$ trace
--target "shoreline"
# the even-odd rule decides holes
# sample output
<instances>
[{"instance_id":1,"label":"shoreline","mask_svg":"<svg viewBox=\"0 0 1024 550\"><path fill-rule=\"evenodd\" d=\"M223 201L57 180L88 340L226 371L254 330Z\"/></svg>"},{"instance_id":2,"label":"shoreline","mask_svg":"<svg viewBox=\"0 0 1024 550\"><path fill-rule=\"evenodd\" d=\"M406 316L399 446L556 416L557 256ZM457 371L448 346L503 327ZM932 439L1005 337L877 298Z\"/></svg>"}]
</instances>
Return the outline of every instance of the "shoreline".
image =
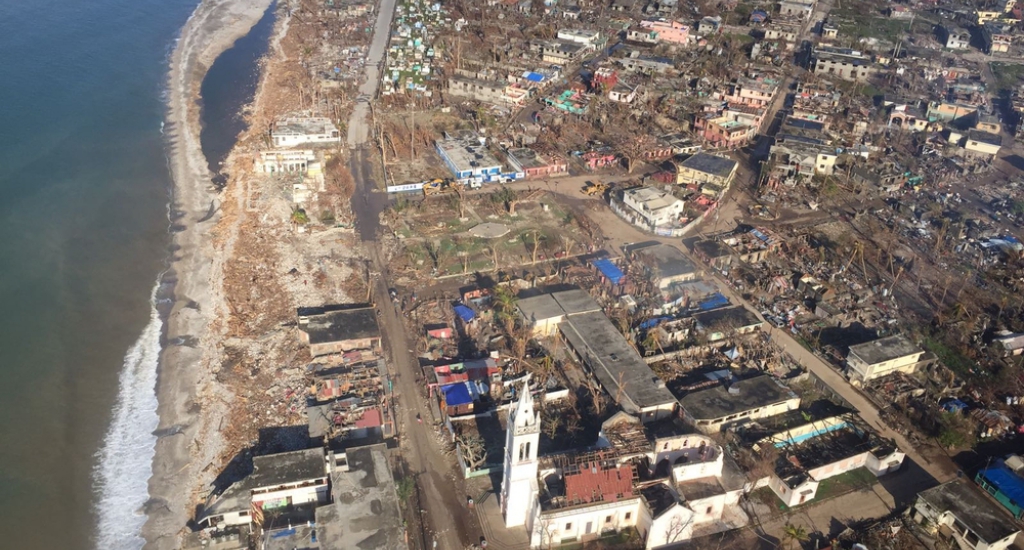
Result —
<instances>
[{"instance_id":1,"label":"shoreline","mask_svg":"<svg viewBox=\"0 0 1024 550\"><path fill-rule=\"evenodd\" d=\"M229 189L217 194L200 142L200 108L197 101L202 81L214 60L254 27L272 5L274 0L202 0L184 25L170 59L166 123L169 170L173 181L169 209L172 237L170 265L160 282L173 306L161 310L164 326L156 386L159 422L145 512L147 516L142 532L146 548L171 549L179 547L179 538L191 518L197 490L211 482L220 471L208 467L216 463L222 450L221 423L231 395L228 389L214 379L220 364L220 337L226 306L222 285L224 265L230 256L237 224L224 223L221 202L240 199L241 195ZM271 48L278 42L282 25L276 22ZM230 153L224 164L230 166L234 152Z\"/></svg>"}]
</instances>

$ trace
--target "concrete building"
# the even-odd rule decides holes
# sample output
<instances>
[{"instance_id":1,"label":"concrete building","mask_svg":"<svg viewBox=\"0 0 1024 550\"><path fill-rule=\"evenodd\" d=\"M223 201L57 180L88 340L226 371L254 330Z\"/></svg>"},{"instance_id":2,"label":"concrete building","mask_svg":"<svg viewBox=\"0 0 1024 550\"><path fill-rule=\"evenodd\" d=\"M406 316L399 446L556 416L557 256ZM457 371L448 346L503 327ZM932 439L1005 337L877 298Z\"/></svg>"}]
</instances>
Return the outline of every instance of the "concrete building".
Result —
<instances>
[{"instance_id":1,"label":"concrete building","mask_svg":"<svg viewBox=\"0 0 1024 550\"><path fill-rule=\"evenodd\" d=\"M751 142L757 133L757 127L734 119L723 114L711 114L703 117L699 115L695 121L695 129L700 137L707 142L709 146L718 148L735 149L745 146Z\"/></svg>"},{"instance_id":2,"label":"concrete building","mask_svg":"<svg viewBox=\"0 0 1024 550\"><path fill-rule=\"evenodd\" d=\"M566 174L567 172L567 162L561 159L549 159L534 150L527 148L513 148L506 151L509 163L515 171L523 173L526 178L540 178Z\"/></svg>"},{"instance_id":3,"label":"concrete building","mask_svg":"<svg viewBox=\"0 0 1024 550\"><path fill-rule=\"evenodd\" d=\"M1003 550L1009 548L1020 531L1019 527L999 505L987 498L976 489L963 480L954 480L919 493L911 513L912 520L925 525L925 529L941 539L952 543L962 550Z\"/></svg>"},{"instance_id":4,"label":"concrete building","mask_svg":"<svg viewBox=\"0 0 1024 550\"><path fill-rule=\"evenodd\" d=\"M731 383L728 388L722 385L689 393L679 400L684 419L703 433L716 433L731 425L766 418L799 408L800 398L782 383L767 375L761 375Z\"/></svg>"},{"instance_id":5,"label":"concrete building","mask_svg":"<svg viewBox=\"0 0 1024 550\"><path fill-rule=\"evenodd\" d=\"M315 164L316 158L313 150L271 150L259 152L254 165L256 171L264 173L290 173L305 174L312 164Z\"/></svg>"},{"instance_id":6,"label":"concrete building","mask_svg":"<svg viewBox=\"0 0 1024 550\"><path fill-rule=\"evenodd\" d=\"M690 41L690 27L680 22L671 20L661 19L640 21L640 27L647 35L653 37L654 43L668 43L678 45L688 45Z\"/></svg>"},{"instance_id":7,"label":"concrete building","mask_svg":"<svg viewBox=\"0 0 1024 550\"><path fill-rule=\"evenodd\" d=\"M553 336L557 331L561 334L569 349L596 378L608 395L626 411L639 417L646 423L670 416L675 409L675 399L660 380L604 314L600 307L585 290L575 289L519 299L517 305L520 315L534 336Z\"/></svg>"},{"instance_id":8,"label":"concrete building","mask_svg":"<svg viewBox=\"0 0 1024 550\"><path fill-rule=\"evenodd\" d=\"M779 3L779 14L785 18L792 18L804 20L808 19L814 11L815 0L784 0Z\"/></svg>"},{"instance_id":9,"label":"concrete building","mask_svg":"<svg viewBox=\"0 0 1024 550\"><path fill-rule=\"evenodd\" d=\"M373 307L365 306L336 305L298 309L298 325L300 340L309 346L311 356L315 357L362 349L379 350L381 339L376 315Z\"/></svg>"},{"instance_id":10,"label":"concrete building","mask_svg":"<svg viewBox=\"0 0 1024 550\"><path fill-rule=\"evenodd\" d=\"M591 47L597 47L602 44L602 38L600 32L596 30L584 29L562 29L558 31L556 36L558 39L576 43Z\"/></svg>"},{"instance_id":11,"label":"concrete building","mask_svg":"<svg viewBox=\"0 0 1024 550\"><path fill-rule=\"evenodd\" d=\"M696 280L700 273L698 268L678 249L671 245L660 243L644 243L626 247L625 251L633 260L642 264L647 275L656 288L664 290L676 284Z\"/></svg>"},{"instance_id":12,"label":"concrete building","mask_svg":"<svg viewBox=\"0 0 1024 550\"><path fill-rule=\"evenodd\" d=\"M1007 53L1012 45L1014 30L1012 25L1003 24L994 22L986 22L981 27L981 35L984 51L989 54L998 53Z\"/></svg>"},{"instance_id":13,"label":"concrete building","mask_svg":"<svg viewBox=\"0 0 1024 550\"><path fill-rule=\"evenodd\" d=\"M994 156L998 154L1001 148L1002 142L1001 136L997 134L976 130L969 130L963 146L966 151L973 154L984 156Z\"/></svg>"},{"instance_id":14,"label":"concrete building","mask_svg":"<svg viewBox=\"0 0 1024 550\"><path fill-rule=\"evenodd\" d=\"M942 38L944 47L948 49L959 50L965 50L970 48L970 44L971 38L970 31L957 25L947 23L940 26L940 34Z\"/></svg>"},{"instance_id":15,"label":"concrete building","mask_svg":"<svg viewBox=\"0 0 1024 550\"><path fill-rule=\"evenodd\" d=\"M857 386L862 385L872 380L886 376L896 372L913 373L919 365L924 352L904 335L896 335L861 344L850 346L847 361L846 375L853 385Z\"/></svg>"},{"instance_id":16,"label":"concrete building","mask_svg":"<svg viewBox=\"0 0 1024 550\"><path fill-rule=\"evenodd\" d=\"M696 323L696 329L704 334L709 342L717 342L735 336L749 334L759 329L764 324L754 313L743 306L718 308L696 314L692 317Z\"/></svg>"},{"instance_id":17,"label":"concrete building","mask_svg":"<svg viewBox=\"0 0 1024 550\"><path fill-rule=\"evenodd\" d=\"M340 132L331 120L325 117L294 116L283 118L276 122L271 132L271 139L274 147L292 147L304 144L341 144Z\"/></svg>"},{"instance_id":18,"label":"concrete building","mask_svg":"<svg viewBox=\"0 0 1024 550\"><path fill-rule=\"evenodd\" d=\"M537 478L540 431L540 415L534 404L527 377L520 391L519 401L510 409L507 428L500 504L506 527L526 526L535 507L539 491Z\"/></svg>"},{"instance_id":19,"label":"concrete building","mask_svg":"<svg viewBox=\"0 0 1024 550\"><path fill-rule=\"evenodd\" d=\"M459 181L474 180L484 182L500 180L502 173L502 165L485 145L486 141L470 130L453 135L446 133L444 139L436 141L436 148L444 163Z\"/></svg>"},{"instance_id":20,"label":"concrete building","mask_svg":"<svg viewBox=\"0 0 1024 550\"><path fill-rule=\"evenodd\" d=\"M319 448L253 457L253 472L240 481L234 483L209 501L197 518L197 524L202 528L221 528L262 522L262 514L287 507L307 507L311 509L320 504L326 503L329 495L327 461L323 449Z\"/></svg>"},{"instance_id":21,"label":"concrete building","mask_svg":"<svg viewBox=\"0 0 1024 550\"><path fill-rule=\"evenodd\" d=\"M862 427L850 426L838 430L829 431L803 441L799 444L784 447L784 455L778 462L776 468L769 477L768 486L785 505L790 508L807 503L815 498L817 489L822 481L864 467L877 477L899 470L906 455L889 441L882 440Z\"/></svg>"},{"instance_id":22,"label":"concrete building","mask_svg":"<svg viewBox=\"0 0 1024 550\"><path fill-rule=\"evenodd\" d=\"M604 535L630 530L637 532L646 550L686 541L700 533L711 534L745 526L749 520L738 504L745 480L732 459L712 439L691 433L668 433L654 436L652 442L636 418L619 412L602 425L597 450L585 453L565 453L536 457L541 421L529 392L524 388L517 403L510 410L506 436L506 452L500 504L507 524L526 527L530 548L550 548L564 544L590 542ZM640 475L661 479L656 483L640 483Z\"/></svg>"},{"instance_id":23,"label":"concrete building","mask_svg":"<svg viewBox=\"0 0 1024 550\"><path fill-rule=\"evenodd\" d=\"M820 46L813 49L811 61L812 71L817 76L836 77L846 80L863 82L868 80L876 71L871 57L857 50Z\"/></svg>"},{"instance_id":24,"label":"concrete building","mask_svg":"<svg viewBox=\"0 0 1024 550\"><path fill-rule=\"evenodd\" d=\"M623 192L623 203L628 208L641 220L643 225L651 229L665 225L670 225L677 221L684 211L685 203L671 194L652 187L636 187Z\"/></svg>"},{"instance_id":25,"label":"concrete building","mask_svg":"<svg viewBox=\"0 0 1024 550\"><path fill-rule=\"evenodd\" d=\"M593 50L593 47L573 41L557 40L539 40L531 41L530 46L531 51L540 55L543 61L560 65L565 65L573 63L580 59L587 53Z\"/></svg>"},{"instance_id":26,"label":"concrete building","mask_svg":"<svg viewBox=\"0 0 1024 550\"><path fill-rule=\"evenodd\" d=\"M510 85L506 82L499 80L490 80L461 75L455 75L449 79L447 92L451 95L491 104L502 105L509 104L509 99L506 93L506 88Z\"/></svg>"},{"instance_id":27,"label":"concrete building","mask_svg":"<svg viewBox=\"0 0 1024 550\"><path fill-rule=\"evenodd\" d=\"M737 104L755 107L765 107L770 104L778 90L779 82L770 78L761 78L757 79L741 77L730 84L728 90L720 96L723 100L732 104Z\"/></svg>"},{"instance_id":28,"label":"concrete building","mask_svg":"<svg viewBox=\"0 0 1024 550\"><path fill-rule=\"evenodd\" d=\"M729 187L738 169L738 163L731 159L707 153L700 152L690 157L677 165L677 184L687 185L694 184L699 185L703 193L718 197Z\"/></svg>"}]
</instances>

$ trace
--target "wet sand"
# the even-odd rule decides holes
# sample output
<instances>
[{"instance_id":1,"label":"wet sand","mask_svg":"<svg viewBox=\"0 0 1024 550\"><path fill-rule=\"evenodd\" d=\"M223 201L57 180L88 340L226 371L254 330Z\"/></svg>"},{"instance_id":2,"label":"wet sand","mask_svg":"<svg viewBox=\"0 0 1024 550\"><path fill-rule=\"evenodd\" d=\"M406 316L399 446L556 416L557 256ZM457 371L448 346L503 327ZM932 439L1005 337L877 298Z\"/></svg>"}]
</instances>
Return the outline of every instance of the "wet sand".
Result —
<instances>
[{"instance_id":1,"label":"wet sand","mask_svg":"<svg viewBox=\"0 0 1024 550\"><path fill-rule=\"evenodd\" d=\"M172 263L165 280L174 291L166 313L164 348L161 354L157 390L160 422L146 513L148 517L142 533L148 549L177 549L180 535L188 531L186 525L195 511L191 508L218 473L218 458L222 450L221 423L232 395L214 378L220 363L221 322L227 314L222 286L224 262L230 257L235 223L221 218L221 200L236 200L232 194L217 194L200 143L200 109L197 100L202 80L213 61L259 21L273 0L203 0L184 27L171 59L169 79L169 100L166 129L169 135L168 161L174 183L170 216L174 233Z\"/></svg>"}]
</instances>

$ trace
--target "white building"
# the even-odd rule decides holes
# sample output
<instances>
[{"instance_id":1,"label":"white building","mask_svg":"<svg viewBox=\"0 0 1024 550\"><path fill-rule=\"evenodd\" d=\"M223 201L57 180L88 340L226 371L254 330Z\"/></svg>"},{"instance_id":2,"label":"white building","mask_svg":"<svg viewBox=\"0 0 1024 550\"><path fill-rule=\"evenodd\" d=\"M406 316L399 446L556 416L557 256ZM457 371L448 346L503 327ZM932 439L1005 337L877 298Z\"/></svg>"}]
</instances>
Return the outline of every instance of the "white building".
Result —
<instances>
[{"instance_id":1,"label":"white building","mask_svg":"<svg viewBox=\"0 0 1024 550\"><path fill-rule=\"evenodd\" d=\"M689 393L679 400L685 420L704 433L716 433L728 426L770 417L799 408L800 398L780 382L768 375L761 375L731 383L727 388L721 385Z\"/></svg>"},{"instance_id":2,"label":"white building","mask_svg":"<svg viewBox=\"0 0 1024 550\"><path fill-rule=\"evenodd\" d=\"M317 448L256 457L253 458L253 472L244 479L233 484L208 504L197 522L200 527L212 527L245 525L255 520L250 513L254 510L269 510L290 506L316 505L326 503L329 495L327 465L323 449Z\"/></svg>"},{"instance_id":3,"label":"white building","mask_svg":"<svg viewBox=\"0 0 1024 550\"><path fill-rule=\"evenodd\" d=\"M726 469L724 450L709 438L696 434L676 434L655 438L653 445L643 434L635 445L613 445L610 441L621 441L623 433L644 434L640 420L625 413L618 413L604 425L600 439L601 450L581 455L564 454L538 458L535 450L539 440L540 420L525 384L519 400L510 411L507 430L505 465L501 493L501 509L508 527L526 526L531 548L545 548L573 541L593 540L605 534L635 527L649 549L685 541L699 534L710 534L744 526L748 519L737 504L746 479L737 471ZM640 486L637 469L644 459L657 466L651 475L664 481Z\"/></svg>"},{"instance_id":4,"label":"white building","mask_svg":"<svg viewBox=\"0 0 1024 550\"><path fill-rule=\"evenodd\" d=\"M562 29L557 32L557 38L559 39L586 45L587 46L596 46L600 41L601 36L599 31L586 29Z\"/></svg>"},{"instance_id":5,"label":"white building","mask_svg":"<svg viewBox=\"0 0 1024 550\"><path fill-rule=\"evenodd\" d=\"M537 504L538 484L537 480L540 427L540 416L534 405L527 378L523 386L519 400L515 407L510 410L507 429L504 464L504 475L501 490L501 508L506 527L526 526Z\"/></svg>"},{"instance_id":6,"label":"white building","mask_svg":"<svg viewBox=\"0 0 1024 550\"><path fill-rule=\"evenodd\" d=\"M270 150L259 152L255 160L255 171L265 173L294 173L305 174L311 164L318 164L313 150Z\"/></svg>"},{"instance_id":7,"label":"white building","mask_svg":"<svg viewBox=\"0 0 1024 550\"><path fill-rule=\"evenodd\" d=\"M1009 548L1020 531L1019 526L1001 507L964 481L955 480L919 493L911 517L917 522L923 524L925 529L943 540L951 541L962 550L1002 550Z\"/></svg>"},{"instance_id":8,"label":"white building","mask_svg":"<svg viewBox=\"0 0 1024 550\"><path fill-rule=\"evenodd\" d=\"M277 122L271 132L273 147L292 147L304 144L341 144L341 138L340 131L329 118L323 117L297 116L283 118Z\"/></svg>"},{"instance_id":9,"label":"white building","mask_svg":"<svg viewBox=\"0 0 1024 550\"><path fill-rule=\"evenodd\" d=\"M650 227L654 227L671 224L679 219L684 211L684 202L676 198L670 193L651 187L640 187L626 190L623 195L623 203L634 212Z\"/></svg>"},{"instance_id":10,"label":"white building","mask_svg":"<svg viewBox=\"0 0 1024 550\"><path fill-rule=\"evenodd\" d=\"M852 346L851 345L848 353L846 374L853 385L858 386L872 380L892 374L898 371L909 374L914 372L920 363L924 351L910 341L906 336L896 335Z\"/></svg>"}]
</instances>

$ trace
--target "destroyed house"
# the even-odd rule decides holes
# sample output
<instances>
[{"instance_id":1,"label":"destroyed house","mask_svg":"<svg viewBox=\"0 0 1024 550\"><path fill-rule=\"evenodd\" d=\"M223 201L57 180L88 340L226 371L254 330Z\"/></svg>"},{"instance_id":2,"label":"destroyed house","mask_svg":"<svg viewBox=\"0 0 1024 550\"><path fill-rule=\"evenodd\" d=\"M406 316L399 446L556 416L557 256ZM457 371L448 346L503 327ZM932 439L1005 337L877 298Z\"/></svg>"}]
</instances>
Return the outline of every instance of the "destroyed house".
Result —
<instances>
[{"instance_id":1,"label":"destroyed house","mask_svg":"<svg viewBox=\"0 0 1024 550\"><path fill-rule=\"evenodd\" d=\"M782 383L767 375L760 375L735 382L727 387L720 385L710 388L688 393L679 400L684 419L703 433L716 433L731 425L773 416L799 407L800 398Z\"/></svg>"},{"instance_id":2,"label":"destroyed house","mask_svg":"<svg viewBox=\"0 0 1024 550\"><path fill-rule=\"evenodd\" d=\"M379 350L381 339L376 314L371 306L333 305L298 309L298 327L301 341L309 346L310 354L314 357L362 349Z\"/></svg>"},{"instance_id":3,"label":"destroyed house","mask_svg":"<svg viewBox=\"0 0 1024 550\"><path fill-rule=\"evenodd\" d=\"M230 486L206 505L198 523L202 527L241 525L262 521L260 517L252 517L288 507L322 504L328 501L328 473L323 449L316 448L269 455L253 457L253 472L246 477Z\"/></svg>"},{"instance_id":4,"label":"destroyed house","mask_svg":"<svg viewBox=\"0 0 1024 550\"><path fill-rule=\"evenodd\" d=\"M695 314L693 317L697 324L697 329L705 334L709 342L713 342L725 339L731 336L737 335L748 334L760 328L763 323L754 313L743 306L736 306L727 308L719 308Z\"/></svg>"},{"instance_id":5,"label":"destroyed house","mask_svg":"<svg viewBox=\"0 0 1024 550\"><path fill-rule=\"evenodd\" d=\"M796 445L785 446L779 456L773 473L769 478L768 486L786 506L791 507L803 504L815 498L817 489L822 481L864 467L877 477L896 471L902 466L905 455L889 441L881 440L872 433L858 427L847 425L838 430L825 432Z\"/></svg>"}]
</instances>

